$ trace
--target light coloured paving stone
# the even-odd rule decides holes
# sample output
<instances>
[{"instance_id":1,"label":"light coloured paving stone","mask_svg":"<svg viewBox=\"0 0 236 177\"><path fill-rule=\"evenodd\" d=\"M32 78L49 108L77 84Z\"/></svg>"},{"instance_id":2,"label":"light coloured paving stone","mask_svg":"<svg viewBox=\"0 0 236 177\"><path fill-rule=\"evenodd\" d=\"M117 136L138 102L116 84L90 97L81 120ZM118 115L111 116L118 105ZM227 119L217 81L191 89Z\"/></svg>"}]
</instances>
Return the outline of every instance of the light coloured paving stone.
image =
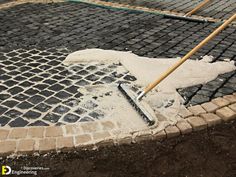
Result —
<instances>
[{"instance_id":1,"label":"light coloured paving stone","mask_svg":"<svg viewBox=\"0 0 236 177\"><path fill-rule=\"evenodd\" d=\"M73 137L61 137L57 138L57 149L62 149L73 148L74 146L74 144Z\"/></svg>"},{"instance_id":2,"label":"light coloured paving stone","mask_svg":"<svg viewBox=\"0 0 236 177\"><path fill-rule=\"evenodd\" d=\"M32 152L34 149L35 141L32 139L23 139L19 140L19 141L17 149L17 152Z\"/></svg>"},{"instance_id":3,"label":"light coloured paving stone","mask_svg":"<svg viewBox=\"0 0 236 177\"><path fill-rule=\"evenodd\" d=\"M222 122L220 121L222 121L220 117L215 114L211 113L205 113L207 114L202 114L201 116L207 123L209 127L216 125L220 123Z\"/></svg>"},{"instance_id":4,"label":"light coloured paving stone","mask_svg":"<svg viewBox=\"0 0 236 177\"><path fill-rule=\"evenodd\" d=\"M81 125L82 129L84 132L85 133L92 133L97 131L101 131L101 126L99 122L97 121L93 122L83 123Z\"/></svg>"},{"instance_id":5,"label":"light coloured paving stone","mask_svg":"<svg viewBox=\"0 0 236 177\"><path fill-rule=\"evenodd\" d=\"M30 127L28 130L28 138L43 138L44 137L44 133L45 129L44 127Z\"/></svg>"},{"instance_id":6,"label":"light coloured paving stone","mask_svg":"<svg viewBox=\"0 0 236 177\"><path fill-rule=\"evenodd\" d=\"M151 136L153 136L153 140L161 141L165 139L166 139L167 136L165 131L163 130L161 131L153 131L153 135Z\"/></svg>"},{"instance_id":7,"label":"light coloured paving stone","mask_svg":"<svg viewBox=\"0 0 236 177\"><path fill-rule=\"evenodd\" d=\"M187 121L183 120L182 121L178 121L176 125L179 129L182 135L183 133L183 135L186 134L193 132L192 131L192 127Z\"/></svg>"},{"instance_id":8,"label":"light coloured paving stone","mask_svg":"<svg viewBox=\"0 0 236 177\"><path fill-rule=\"evenodd\" d=\"M236 92L232 94L234 95L235 96L236 96Z\"/></svg>"},{"instance_id":9,"label":"light coloured paving stone","mask_svg":"<svg viewBox=\"0 0 236 177\"><path fill-rule=\"evenodd\" d=\"M51 127L46 127L45 133L45 137L58 137L63 135L63 132L62 127L58 126L49 126Z\"/></svg>"},{"instance_id":10,"label":"light coloured paving stone","mask_svg":"<svg viewBox=\"0 0 236 177\"><path fill-rule=\"evenodd\" d=\"M200 105L202 106L205 111L206 109L206 112L212 113L216 111L219 107L219 106L211 102L206 102L208 103L204 103Z\"/></svg>"},{"instance_id":11,"label":"light coloured paving stone","mask_svg":"<svg viewBox=\"0 0 236 177\"><path fill-rule=\"evenodd\" d=\"M4 142L0 142L0 153L3 154L9 154L15 152L16 148L16 141L2 141Z\"/></svg>"},{"instance_id":12,"label":"light coloured paving stone","mask_svg":"<svg viewBox=\"0 0 236 177\"><path fill-rule=\"evenodd\" d=\"M236 118L236 114L233 110L228 107L224 107L222 108L217 110L216 113L219 117L225 121L229 121Z\"/></svg>"},{"instance_id":13,"label":"light coloured paving stone","mask_svg":"<svg viewBox=\"0 0 236 177\"><path fill-rule=\"evenodd\" d=\"M103 131L105 132L97 132L93 133L93 138L95 141L103 139L101 140L103 140L108 138L112 136L111 135L108 131Z\"/></svg>"},{"instance_id":14,"label":"light coloured paving stone","mask_svg":"<svg viewBox=\"0 0 236 177\"><path fill-rule=\"evenodd\" d=\"M203 118L195 116L187 118L187 120L193 128L194 131L197 131L202 130L207 128L207 124L203 119Z\"/></svg>"},{"instance_id":15,"label":"light coloured paving stone","mask_svg":"<svg viewBox=\"0 0 236 177\"><path fill-rule=\"evenodd\" d=\"M189 117L193 115L193 113L188 110L188 109L184 107L182 108L181 108L178 114L180 116L183 118L185 118Z\"/></svg>"},{"instance_id":16,"label":"light coloured paving stone","mask_svg":"<svg viewBox=\"0 0 236 177\"><path fill-rule=\"evenodd\" d=\"M65 125L66 135L74 135L82 133L81 128L77 125Z\"/></svg>"},{"instance_id":17,"label":"light coloured paving stone","mask_svg":"<svg viewBox=\"0 0 236 177\"><path fill-rule=\"evenodd\" d=\"M152 131L151 130L147 130L145 131L140 131L133 134L133 141L136 142L140 142L146 140L151 140L152 138Z\"/></svg>"},{"instance_id":18,"label":"light coloured paving stone","mask_svg":"<svg viewBox=\"0 0 236 177\"><path fill-rule=\"evenodd\" d=\"M233 110L235 113L236 111L236 103L228 106L230 107L229 108Z\"/></svg>"},{"instance_id":19,"label":"light coloured paving stone","mask_svg":"<svg viewBox=\"0 0 236 177\"><path fill-rule=\"evenodd\" d=\"M5 140L7 137L9 133L9 130L1 129L0 130L0 140Z\"/></svg>"},{"instance_id":20,"label":"light coloured paving stone","mask_svg":"<svg viewBox=\"0 0 236 177\"><path fill-rule=\"evenodd\" d=\"M92 139L90 135L88 134L82 134L84 135L79 135L75 137L75 145L78 146L85 144L89 144L87 143L91 142Z\"/></svg>"},{"instance_id":21,"label":"light coloured paving stone","mask_svg":"<svg viewBox=\"0 0 236 177\"><path fill-rule=\"evenodd\" d=\"M167 139L170 138L172 138L180 135L180 130L175 126L169 126L165 128L166 136L167 134Z\"/></svg>"},{"instance_id":22,"label":"light coloured paving stone","mask_svg":"<svg viewBox=\"0 0 236 177\"><path fill-rule=\"evenodd\" d=\"M8 138L13 139L17 139L24 138L28 135L27 134L28 129L26 128L12 128L12 130L11 130Z\"/></svg>"},{"instance_id":23,"label":"light coloured paving stone","mask_svg":"<svg viewBox=\"0 0 236 177\"><path fill-rule=\"evenodd\" d=\"M125 144L131 144L132 142L132 135L130 134L120 134L116 136L116 140L115 140L118 145Z\"/></svg>"},{"instance_id":24,"label":"light coloured paving stone","mask_svg":"<svg viewBox=\"0 0 236 177\"><path fill-rule=\"evenodd\" d=\"M232 104L232 103L236 103L236 95L227 95L223 97L223 98L227 100ZM236 87L236 86L235 85L235 87Z\"/></svg>"},{"instance_id":25,"label":"light coloured paving stone","mask_svg":"<svg viewBox=\"0 0 236 177\"><path fill-rule=\"evenodd\" d=\"M108 146L112 145L114 144L114 140L112 139L114 139L108 131L105 131L101 132L97 132L93 133L93 139L97 147Z\"/></svg>"},{"instance_id":26,"label":"light coloured paving stone","mask_svg":"<svg viewBox=\"0 0 236 177\"><path fill-rule=\"evenodd\" d=\"M39 151L48 151L55 150L56 148L56 138L43 138L45 139L40 139L39 142Z\"/></svg>"},{"instance_id":27,"label":"light coloured paving stone","mask_svg":"<svg viewBox=\"0 0 236 177\"><path fill-rule=\"evenodd\" d=\"M111 121L104 121L106 122L101 122L102 128L104 130L111 130L115 128L115 126L113 122Z\"/></svg>"},{"instance_id":28,"label":"light coloured paving stone","mask_svg":"<svg viewBox=\"0 0 236 177\"><path fill-rule=\"evenodd\" d=\"M212 100L213 103L219 106L219 108L229 105L231 103L229 101L223 98L219 97L220 98L216 98Z\"/></svg>"},{"instance_id":29,"label":"light coloured paving stone","mask_svg":"<svg viewBox=\"0 0 236 177\"><path fill-rule=\"evenodd\" d=\"M196 116L200 115L201 114L206 113L206 111L199 105L195 105L197 106L192 106L188 107L188 110L194 114Z\"/></svg>"},{"instance_id":30,"label":"light coloured paving stone","mask_svg":"<svg viewBox=\"0 0 236 177\"><path fill-rule=\"evenodd\" d=\"M95 141L96 146L99 147L110 146L115 144L114 141L114 139L110 137L111 138L102 139Z\"/></svg>"}]
</instances>

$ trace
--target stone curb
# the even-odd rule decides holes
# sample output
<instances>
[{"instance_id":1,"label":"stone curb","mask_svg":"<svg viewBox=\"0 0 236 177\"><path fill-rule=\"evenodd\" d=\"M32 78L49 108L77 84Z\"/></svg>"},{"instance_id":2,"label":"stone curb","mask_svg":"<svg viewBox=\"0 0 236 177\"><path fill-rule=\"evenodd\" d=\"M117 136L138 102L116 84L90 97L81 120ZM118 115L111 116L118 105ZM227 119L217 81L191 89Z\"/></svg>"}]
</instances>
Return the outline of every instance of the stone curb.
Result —
<instances>
[{"instance_id":1,"label":"stone curb","mask_svg":"<svg viewBox=\"0 0 236 177\"><path fill-rule=\"evenodd\" d=\"M157 125L141 131L131 132L121 130L110 120L102 120L93 122L74 124L60 126L42 127L6 128L0 128L0 155L4 156L11 154L27 154L36 152L43 153L54 151L66 151L78 148L93 149L105 146L138 143L147 140L163 141L163 140L188 134L194 131L200 131L227 121L231 121L236 119L236 92L234 94L215 99L210 102L190 107L185 110L185 114L181 114L181 119L174 125L166 127L164 130L160 131Z\"/></svg>"}]
</instances>

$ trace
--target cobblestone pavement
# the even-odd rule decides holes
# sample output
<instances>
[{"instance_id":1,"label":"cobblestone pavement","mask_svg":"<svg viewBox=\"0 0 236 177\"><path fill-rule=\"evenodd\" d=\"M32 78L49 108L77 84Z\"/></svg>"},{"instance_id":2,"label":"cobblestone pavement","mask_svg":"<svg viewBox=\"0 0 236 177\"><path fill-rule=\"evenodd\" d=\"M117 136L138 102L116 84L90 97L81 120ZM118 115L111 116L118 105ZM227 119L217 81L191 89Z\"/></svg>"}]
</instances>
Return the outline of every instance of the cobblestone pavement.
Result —
<instances>
[{"instance_id":1,"label":"cobblestone pavement","mask_svg":"<svg viewBox=\"0 0 236 177\"><path fill-rule=\"evenodd\" d=\"M183 56L212 31L218 25L213 23L203 23L191 22L169 19L154 14L122 10L108 9L82 3L62 2L64 3L36 4L25 3L6 9L0 11L0 21L1 25L0 32L0 63L1 67L0 71L1 107L0 105L1 120L0 124L14 126L55 124L58 122L83 121L82 117L69 111L70 103L60 101L60 99L70 100L74 96L79 94L74 90L78 85L68 85L67 79L62 75L68 72L65 67L61 66L61 62L69 52L87 48L98 48L118 50L130 50L139 55L151 57L170 57ZM216 80L205 84L178 90L186 99L186 104L196 104L208 101L215 97L229 94L236 91L236 71L219 76ZM205 55L213 55L216 61L227 58L236 61L236 56L235 27L229 27L191 58L195 59ZM99 77L98 81L104 77L97 75L90 76L90 80ZM43 113L49 109L53 110L51 115L48 116ZM71 80L85 78L77 74L73 79L73 74ZM87 72L89 66L77 66ZM91 116L87 119L92 120L97 116ZM27 117L34 117L34 120L27 120ZM22 114L25 119L16 117ZM64 117L70 113L68 120ZM54 47L56 49L46 50L45 49ZM65 47L69 50L58 50ZM41 55L32 56L35 52ZM133 79L131 76L125 79ZM55 107L51 106L55 101ZM86 76L91 75L88 72ZM57 117L62 114L66 115Z\"/></svg>"},{"instance_id":2,"label":"cobblestone pavement","mask_svg":"<svg viewBox=\"0 0 236 177\"><path fill-rule=\"evenodd\" d=\"M104 0L102 1L110 2L114 2L118 3L131 5L136 6L140 6L150 8L154 8L160 10L166 10L176 12L182 12L186 13L192 10L195 6L199 4L203 0L174 0L176 1L170 0ZM236 11L236 4L235 0L215 0L209 3L197 12L196 11L196 15L207 17L210 17L218 19L226 19L230 17L230 15Z\"/></svg>"},{"instance_id":3,"label":"cobblestone pavement","mask_svg":"<svg viewBox=\"0 0 236 177\"><path fill-rule=\"evenodd\" d=\"M128 71L124 70L123 66L114 64L109 65L107 64L91 65L81 64L70 66L66 66L61 63L65 58L69 51L65 49L50 49L41 51L36 49L28 50L19 49L6 53L1 53L1 59L6 58L0 62L1 67L0 86L0 104L1 102L0 110L1 116L0 123L2 127L8 125L12 127L25 126L40 126L52 124L58 125L62 125L65 123L69 123L89 121L105 118L105 112L102 111L97 100L100 95L96 97L84 98L84 94L89 95L89 92L80 92L80 89L86 86L109 84L129 83L137 79L129 74ZM118 73L114 70L119 68L122 67L123 72ZM109 90L104 94L109 96Z\"/></svg>"}]
</instances>

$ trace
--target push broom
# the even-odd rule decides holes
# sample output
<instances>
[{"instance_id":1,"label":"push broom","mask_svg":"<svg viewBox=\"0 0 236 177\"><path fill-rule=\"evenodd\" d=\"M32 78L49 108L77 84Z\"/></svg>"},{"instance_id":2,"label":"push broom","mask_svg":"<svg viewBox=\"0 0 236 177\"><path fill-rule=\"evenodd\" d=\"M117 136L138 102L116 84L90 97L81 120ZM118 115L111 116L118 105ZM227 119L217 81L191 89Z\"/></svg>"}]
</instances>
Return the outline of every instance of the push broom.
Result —
<instances>
[{"instance_id":1,"label":"push broom","mask_svg":"<svg viewBox=\"0 0 236 177\"><path fill-rule=\"evenodd\" d=\"M227 20L219 27L206 38L195 47L182 58L171 67L165 72L156 80L152 83L151 83L137 96L133 94L131 90L127 85L119 84L118 88L121 92L128 100L133 106L140 114L149 125L153 125L155 123L154 120L155 120L153 116L148 112L141 102L142 98L150 91L173 72L188 59L194 54L208 42L219 33L224 29L233 21L236 19L236 14L235 14Z\"/></svg>"}]
</instances>

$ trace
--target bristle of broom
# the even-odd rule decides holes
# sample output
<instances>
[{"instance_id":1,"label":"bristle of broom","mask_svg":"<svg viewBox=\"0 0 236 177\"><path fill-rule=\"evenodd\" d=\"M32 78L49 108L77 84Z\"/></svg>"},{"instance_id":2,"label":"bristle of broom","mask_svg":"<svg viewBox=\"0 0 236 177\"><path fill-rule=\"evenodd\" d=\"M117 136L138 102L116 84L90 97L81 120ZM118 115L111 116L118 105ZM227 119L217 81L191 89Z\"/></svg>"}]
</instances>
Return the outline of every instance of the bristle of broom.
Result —
<instances>
[{"instance_id":1,"label":"bristle of broom","mask_svg":"<svg viewBox=\"0 0 236 177\"><path fill-rule=\"evenodd\" d=\"M121 92L127 99L134 109L139 113L146 123L150 126L154 124L155 123L154 119L148 112L139 102L140 101L136 100L136 97L135 97L129 93L131 91L127 91L127 89L122 86L124 85L120 84L119 83L118 88Z\"/></svg>"}]
</instances>

